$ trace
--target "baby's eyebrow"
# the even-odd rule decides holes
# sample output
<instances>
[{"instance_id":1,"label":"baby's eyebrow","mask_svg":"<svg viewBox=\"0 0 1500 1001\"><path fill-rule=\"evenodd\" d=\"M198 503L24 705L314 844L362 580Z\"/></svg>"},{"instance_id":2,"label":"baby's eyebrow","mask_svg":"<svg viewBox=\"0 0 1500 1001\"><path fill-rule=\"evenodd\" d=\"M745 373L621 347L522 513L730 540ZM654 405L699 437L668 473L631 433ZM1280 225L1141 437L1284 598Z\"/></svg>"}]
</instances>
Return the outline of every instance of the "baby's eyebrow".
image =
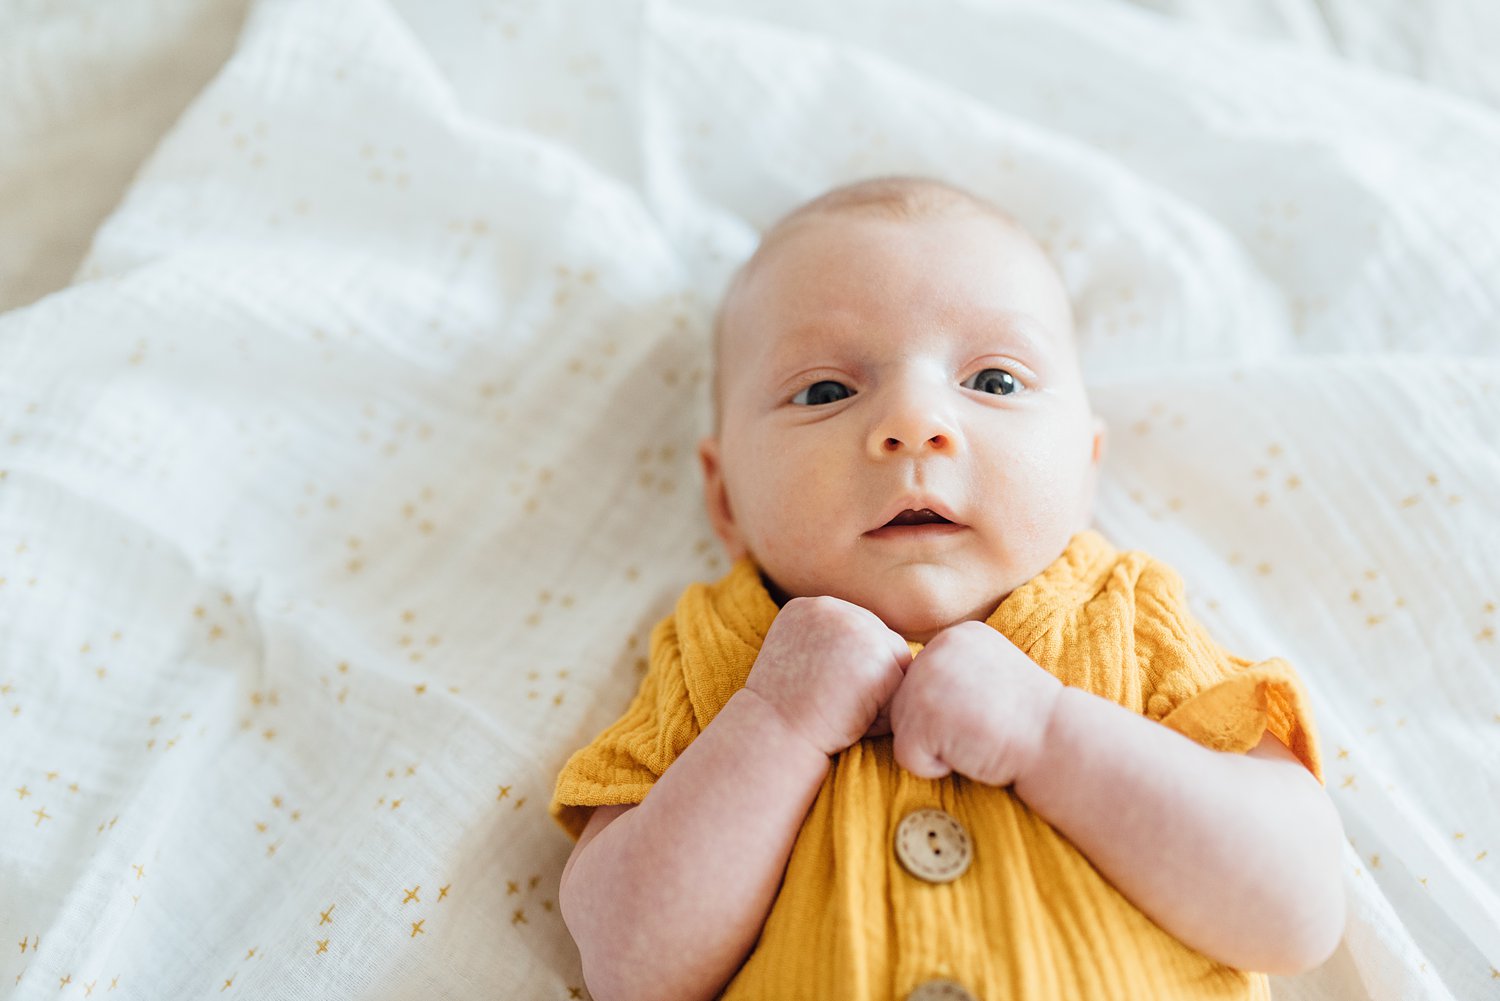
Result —
<instances>
[{"instance_id":1,"label":"baby's eyebrow","mask_svg":"<svg viewBox=\"0 0 1500 1001\"><path fill-rule=\"evenodd\" d=\"M992 336L996 330L1000 331L1016 346L1032 357L1045 357L1050 340L1042 324L1031 314L1016 310L998 310L981 308L979 312L983 329L986 335Z\"/></svg>"},{"instance_id":2,"label":"baby's eyebrow","mask_svg":"<svg viewBox=\"0 0 1500 1001\"><path fill-rule=\"evenodd\" d=\"M1043 324L1035 317L1025 311L991 308L979 306L947 317L952 326L963 330L967 341L977 344L995 345L999 342L1016 351L1021 361L1036 366L1046 366L1052 339ZM809 353L808 340L819 341L824 348L836 351L857 343L860 334L855 326L842 323L835 317L812 323L803 323L789 329L772 352L768 369L772 381L780 382Z\"/></svg>"}]
</instances>

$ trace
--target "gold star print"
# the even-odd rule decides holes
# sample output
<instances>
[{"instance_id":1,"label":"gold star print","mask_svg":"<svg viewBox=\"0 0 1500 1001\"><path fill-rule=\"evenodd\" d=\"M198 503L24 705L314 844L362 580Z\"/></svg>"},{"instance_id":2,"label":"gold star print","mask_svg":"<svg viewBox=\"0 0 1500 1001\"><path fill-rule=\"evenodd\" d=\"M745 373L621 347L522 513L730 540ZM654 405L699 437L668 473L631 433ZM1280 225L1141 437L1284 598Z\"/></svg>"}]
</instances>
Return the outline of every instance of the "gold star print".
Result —
<instances>
[{"instance_id":1,"label":"gold star print","mask_svg":"<svg viewBox=\"0 0 1500 1001\"><path fill-rule=\"evenodd\" d=\"M440 895L438 899L441 902L446 896L451 886L451 884L444 886L440 888Z\"/></svg>"},{"instance_id":2,"label":"gold star print","mask_svg":"<svg viewBox=\"0 0 1500 1001\"><path fill-rule=\"evenodd\" d=\"M55 819L50 815L46 814L45 807L33 812L38 818L34 826L39 827L42 820L47 819Z\"/></svg>"},{"instance_id":3,"label":"gold star print","mask_svg":"<svg viewBox=\"0 0 1500 1001\"><path fill-rule=\"evenodd\" d=\"M415 937L418 933L426 934L422 926L425 922L425 918L413 923L412 928L411 937Z\"/></svg>"},{"instance_id":4,"label":"gold star print","mask_svg":"<svg viewBox=\"0 0 1500 1001\"><path fill-rule=\"evenodd\" d=\"M315 940L317 945L317 950L315 954L321 954L326 952L330 941L328 938L323 940Z\"/></svg>"},{"instance_id":5,"label":"gold star print","mask_svg":"<svg viewBox=\"0 0 1500 1001\"><path fill-rule=\"evenodd\" d=\"M28 946L29 936L27 936L19 943L21 952L24 954L27 950Z\"/></svg>"},{"instance_id":6,"label":"gold star print","mask_svg":"<svg viewBox=\"0 0 1500 1001\"><path fill-rule=\"evenodd\" d=\"M137 880L143 879L144 873L144 866L133 864L132 866L136 871L136 876Z\"/></svg>"},{"instance_id":7,"label":"gold star print","mask_svg":"<svg viewBox=\"0 0 1500 1001\"><path fill-rule=\"evenodd\" d=\"M93 988L97 984L97 980L86 985L85 986L85 997L91 996Z\"/></svg>"},{"instance_id":8,"label":"gold star print","mask_svg":"<svg viewBox=\"0 0 1500 1001\"><path fill-rule=\"evenodd\" d=\"M1337 756L1338 760L1344 760L1348 758L1350 752L1346 749L1340 747L1339 751Z\"/></svg>"},{"instance_id":9,"label":"gold star print","mask_svg":"<svg viewBox=\"0 0 1500 1001\"><path fill-rule=\"evenodd\" d=\"M511 786L498 786L499 794L497 797L497 801L508 797L510 792Z\"/></svg>"},{"instance_id":10,"label":"gold star print","mask_svg":"<svg viewBox=\"0 0 1500 1001\"><path fill-rule=\"evenodd\" d=\"M336 905L331 905L327 911L321 912L320 925L330 923L332 922L330 916L332 911Z\"/></svg>"},{"instance_id":11,"label":"gold star print","mask_svg":"<svg viewBox=\"0 0 1500 1001\"><path fill-rule=\"evenodd\" d=\"M1356 778L1353 774L1347 776L1341 786L1341 788L1348 788L1357 791Z\"/></svg>"},{"instance_id":12,"label":"gold star print","mask_svg":"<svg viewBox=\"0 0 1500 1001\"><path fill-rule=\"evenodd\" d=\"M519 884L515 881L507 881L507 895L513 895L520 892L519 889Z\"/></svg>"},{"instance_id":13,"label":"gold star print","mask_svg":"<svg viewBox=\"0 0 1500 1001\"><path fill-rule=\"evenodd\" d=\"M221 988L221 992L231 987L233 983L233 979L231 978L226 980L224 984Z\"/></svg>"},{"instance_id":14,"label":"gold star print","mask_svg":"<svg viewBox=\"0 0 1500 1001\"><path fill-rule=\"evenodd\" d=\"M29 789L24 785L16 789L19 799L23 799L30 795Z\"/></svg>"},{"instance_id":15,"label":"gold star print","mask_svg":"<svg viewBox=\"0 0 1500 1001\"><path fill-rule=\"evenodd\" d=\"M523 909L518 909L513 914L512 922L513 924L527 923Z\"/></svg>"},{"instance_id":16,"label":"gold star print","mask_svg":"<svg viewBox=\"0 0 1500 1001\"><path fill-rule=\"evenodd\" d=\"M256 948L250 948L247 953L246 960L253 958L256 952Z\"/></svg>"},{"instance_id":17,"label":"gold star print","mask_svg":"<svg viewBox=\"0 0 1500 1001\"><path fill-rule=\"evenodd\" d=\"M421 901L418 895L420 888L420 884L410 890L403 890L406 894L403 904L414 901L419 902Z\"/></svg>"},{"instance_id":18,"label":"gold star print","mask_svg":"<svg viewBox=\"0 0 1500 1001\"><path fill-rule=\"evenodd\" d=\"M581 988L569 986L570 993L569 998L582 998Z\"/></svg>"},{"instance_id":19,"label":"gold star print","mask_svg":"<svg viewBox=\"0 0 1500 1001\"><path fill-rule=\"evenodd\" d=\"M67 986L71 981L71 973L60 978L61 986Z\"/></svg>"}]
</instances>

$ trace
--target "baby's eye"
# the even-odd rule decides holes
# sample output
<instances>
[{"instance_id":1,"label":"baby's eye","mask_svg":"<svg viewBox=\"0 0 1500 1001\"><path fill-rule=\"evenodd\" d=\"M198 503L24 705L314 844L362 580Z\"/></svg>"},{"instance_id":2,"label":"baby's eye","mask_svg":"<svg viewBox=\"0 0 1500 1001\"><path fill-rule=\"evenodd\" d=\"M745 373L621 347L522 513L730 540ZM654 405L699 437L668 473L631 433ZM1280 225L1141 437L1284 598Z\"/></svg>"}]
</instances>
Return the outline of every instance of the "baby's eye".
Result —
<instances>
[{"instance_id":1,"label":"baby's eye","mask_svg":"<svg viewBox=\"0 0 1500 1001\"><path fill-rule=\"evenodd\" d=\"M791 401L795 404L815 406L838 401L852 395L853 391L841 383L829 380L825 380L814 383L794 396Z\"/></svg>"},{"instance_id":2,"label":"baby's eye","mask_svg":"<svg viewBox=\"0 0 1500 1001\"><path fill-rule=\"evenodd\" d=\"M1010 395L1019 389L1020 385L1013 375L1005 370L994 368L989 368L976 373L963 383L963 387L997 395Z\"/></svg>"}]
</instances>

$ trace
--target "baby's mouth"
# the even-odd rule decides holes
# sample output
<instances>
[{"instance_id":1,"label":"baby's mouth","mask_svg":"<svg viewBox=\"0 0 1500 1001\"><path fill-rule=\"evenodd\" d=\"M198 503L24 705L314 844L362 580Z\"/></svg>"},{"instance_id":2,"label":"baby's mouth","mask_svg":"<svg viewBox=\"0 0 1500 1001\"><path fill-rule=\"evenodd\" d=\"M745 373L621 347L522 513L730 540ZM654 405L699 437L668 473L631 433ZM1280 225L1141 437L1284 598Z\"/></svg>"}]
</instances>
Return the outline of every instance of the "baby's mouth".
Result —
<instances>
[{"instance_id":1,"label":"baby's mouth","mask_svg":"<svg viewBox=\"0 0 1500 1001\"><path fill-rule=\"evenodd\" d=\"M924 541L936 541L949 535L965 531L965 526L958 524L928 508L914 509L907 508L901 511L882 526L866 533L866 538L877 540L892 540L916 543Z\"/></svg>"},{"instance_id":2,"label":"baby's mouth","mask_svg":"<svg viewBox=\"0 0 1500 1001\"><path fill-rule=\"evenodd\" d=\"M905 509L893 518L883 527L934 524L953 524L950 520L945 518L929 509L925 508L919 510Z\"/></svg>"}]
</instances>

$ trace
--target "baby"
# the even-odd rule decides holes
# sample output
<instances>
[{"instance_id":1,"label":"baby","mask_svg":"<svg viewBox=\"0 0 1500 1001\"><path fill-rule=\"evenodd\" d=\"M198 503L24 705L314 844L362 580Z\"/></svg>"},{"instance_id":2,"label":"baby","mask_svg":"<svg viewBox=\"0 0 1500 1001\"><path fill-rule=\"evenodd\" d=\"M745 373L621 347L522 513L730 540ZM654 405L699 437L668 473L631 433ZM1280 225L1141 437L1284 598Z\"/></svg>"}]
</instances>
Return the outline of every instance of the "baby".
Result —
<instances>
[{"instance_id":1,"label":"baby","mask_svg":"<svg viewBox=\"0 0 1500 1001\"><path fill-rule=\"evenodd\" d=\"M577 842L563 872L559 901L594 999L1063 999L1270 998L1267 974L1289 975L1321 965L1343 935L1342 825L1324 789L1315 728L1301 680L1279 657L1252 663L1223 651L1189 613L1180 576L1141 551L1119 551L1089 525L1106 432L1086 400L1067 293L1040 246L1005 213L971 194L931 179L881 178L834 189L777 222L729 287L716 324L715 428L699 445L708 515L734 566L718 583L691 585L652 634L650 667L625 715L566 763L550 811Z\"/></svg>"}]
</instances>

